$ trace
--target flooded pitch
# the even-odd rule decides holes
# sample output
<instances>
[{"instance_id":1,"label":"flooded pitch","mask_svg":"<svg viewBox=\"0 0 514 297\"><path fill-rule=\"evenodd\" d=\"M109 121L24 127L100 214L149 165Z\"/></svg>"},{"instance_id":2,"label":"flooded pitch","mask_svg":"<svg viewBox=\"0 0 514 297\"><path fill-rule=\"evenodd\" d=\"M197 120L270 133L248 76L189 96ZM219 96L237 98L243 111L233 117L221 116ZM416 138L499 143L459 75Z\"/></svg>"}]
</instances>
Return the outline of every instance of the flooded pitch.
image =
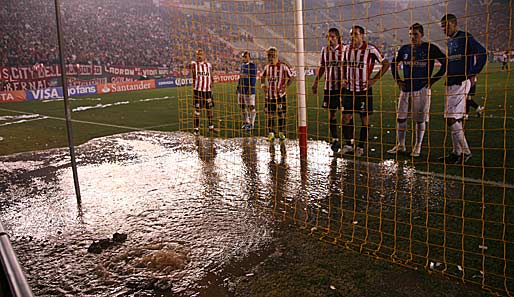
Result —
<instances>
[{"instance_id":1,"label":"flooded pitch","mask_svg":"<svg viewBox=\"0 0 514 297\"><path fill-rule=\"evenodd\" d=\"M277 223L284 220L308 228L326 230L326 235L344 241L349 235L353 243L362 246L372 237L372 232L363 234L357 229L372 226L368 215L375 210L387 217L389 200L397 212L402 207L413 209L439 208L443 195L461 197L459 186L449 186L428 175L418 175L414 170L390 160L376 164L332 157L327 143L310 141L308 163L301 163L297 142L287 140L281 145L271 146L262 138L221 139L195 136L188 133L135 132L96 139L77 148L78 170L83 203L77 206L67 148L1 157L0 178L0 218L9 234L15 250L36 295L105 296L151 295L157 293L193 296L211 286L223 286L215 276L229 263L236 261L251 262L260 255L268 253ZM126 241L113 244L98 253L88 253L88 247L95 241L112 237L115 232L128 235ZM375 242L369 248L376 249Z\"/></svg>"}]
</instances>

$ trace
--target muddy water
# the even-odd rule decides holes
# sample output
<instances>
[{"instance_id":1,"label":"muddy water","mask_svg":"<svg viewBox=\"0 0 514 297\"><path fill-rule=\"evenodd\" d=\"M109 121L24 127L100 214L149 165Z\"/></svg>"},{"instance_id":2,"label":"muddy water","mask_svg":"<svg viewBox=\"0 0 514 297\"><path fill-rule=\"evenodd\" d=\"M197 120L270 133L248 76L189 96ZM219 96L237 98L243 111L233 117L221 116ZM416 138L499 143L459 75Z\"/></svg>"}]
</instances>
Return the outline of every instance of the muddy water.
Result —
<instances>
[{"instance_id":1,"label":"muddy water","mask_svg":"<svg viewBox=\"0 0 514 297\"><path fill-rule=\"evenodd\" d=\"M67 148L8 156L0 158L0 219L11 236L12 242L36 295L87 296L151 296L155 294L193 296L209 291L209 287L221 287L216 277L227 265L235 261L250 262L270 249L276 222L286 219L302 226L315 226L339 231L359 221L357 214L372 209L387 211L389 205L417 208L440 207L442 194L459 196L459 189L450 190L405 166L400 167L393 160L375 164L331 157L327 143L310 142L307 163L301 162L296 142L289 141L271 146L263 139L247 138L225 140L203 137L196 138L186 133L166 133L136 132L97 139L77 148L82 205L76 203ZM127 241L111 245L99 254L88 253L88 247L93 241L112 237L115 232L128 234ZM344 210L348 211L342 220Z\"/></svg>"}]
</instances>

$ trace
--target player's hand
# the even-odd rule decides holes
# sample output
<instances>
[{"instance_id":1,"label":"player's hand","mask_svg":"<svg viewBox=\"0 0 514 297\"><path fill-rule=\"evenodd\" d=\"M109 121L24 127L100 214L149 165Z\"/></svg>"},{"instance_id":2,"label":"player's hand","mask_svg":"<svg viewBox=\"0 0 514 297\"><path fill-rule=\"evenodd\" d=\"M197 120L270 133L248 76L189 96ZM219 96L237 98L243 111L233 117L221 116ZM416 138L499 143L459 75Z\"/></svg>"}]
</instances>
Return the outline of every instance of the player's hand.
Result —
<instances>
[{"instance_id":1,"label":"player's hand","mask_svg":"<svg viewBox=\"0 0 514 297\"><path fill-rule=\"evenodd\" d=\"M318 84L316 81L312 86L312 91L315 96L317 94Z\"/></svg>"},{"instance_id":2,"label":"player's hand","mask_svg":"<svg viewBox=\"0 0 514 297\"><path fill-rule=\"evenodd\" d=\"M477 80L476 76L472 75L474 76L472 76L469 78L471 83L471 86L474 86L476 84Z\"/></svg>"},{"instance_id":3,"label":"player's hand","mask_svg":"<svg viewBox=\"0 0 514 297\"><path fill-rule=\"evenodd\" d=\"M368 80L368 88L372 87L378 80L379 79L372 79Z\"/></svg>"},{"instance_id":4,"label":"player's hand","mask_svg":"<svg viewBox=\"0 0 514 297\"><path fill-rule=\"evenodd\" d=\"M398 80L396 81L398 86L399 86L400 90L405 91L406 85L405 81L401 80Z\"/></svg>"}]
</instances>

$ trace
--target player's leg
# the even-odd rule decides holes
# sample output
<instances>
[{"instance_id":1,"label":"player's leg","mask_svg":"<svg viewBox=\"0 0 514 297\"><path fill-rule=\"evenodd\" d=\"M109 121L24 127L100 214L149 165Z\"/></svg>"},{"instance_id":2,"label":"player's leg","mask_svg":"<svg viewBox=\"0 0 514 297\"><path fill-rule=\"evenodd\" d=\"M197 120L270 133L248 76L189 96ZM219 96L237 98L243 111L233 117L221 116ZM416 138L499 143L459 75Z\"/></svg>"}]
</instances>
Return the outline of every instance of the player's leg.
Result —
<instances>
[{"instance_id":1,"label":"player's leg","mask_svg":"<svg viewBox=\"0 0 514 297\"><path fill-rule=\"evenodd\" d=\"M354 129L353 124L354 102L354 92L347 91L349 92L344 93L342 103L343 104L342 123L343 136L345 143L342 150L343 154L352 152L354 151L353 146L353 139Z\"/></svg>"},{"instance_id":2,"label":"player's leg","mask_svg":"<svg viewBox=\"0 0 514 297\"><path fill-rule=\"evenodd\" d=\"M199 135L200 118L201 112L201 98L198 91L194 90L193 93L193 104L194 108L193 115L194 133L195 135Z\"/></svg>"},{"instance_id":3,"label":"player's leg","mask_svg":"<svg viewBox=\"0 0 514 297\"><path fill-rule=\"evenodd\" d=\"M248 123L248 116L247 107L245 103L246 95L239 93L238 94L238 102L242 115L243 123L241 127L243 129L247 127Z\"/></svg>"},{"instance_id":4,"label":"player's leg","mask_svg":"<svg viewBox=\"0 0 514 297\"><path fill-rule=\"evenodd\" d=\"M340 148L337 116L337 112L341 107L341 92L338 90L328 90L330 91L325 90L325 99L323 100L328 100L328 105L327 105L329 112L329 127L331 138L331 148L334 152L338 152Z\"/></svg>"},{"instance_id":5,"label":"player's leg","mask_svg":"<svg viewBox=\"0 0 514 297\"><path fill-rule=\"evenodd\" d=\"M279 133L278 135L280 140L285 140L286 130L286 125L287 105L287 100L285 94L283 97L279 98L277 107L278 121L278 129Z\"/></svg>"},{"instance_id":6,"label":"player's leg","mask_svg":"<svg viewBox=\"0 0 514 297\"><path fill-rule=\"evenodd\" d=\"M266 99L265 104L265 112L267 119L268 141L273 142L275 138L274 131L275 122L274 119L275 115L276 103L268 99Z\"/></svg>"},{"instance_id":7,"label":"player's leg","mask_svg":"<svg viewBox=\"0 0 514 297\"><path fill-rule=\"evenodd\" d=\"M412 151L411 156L415 157L419 157L421 153L422 144L424 136L426 129L426 124L429 120L429 111L431 99L431 89L423 88L422 90L413 93L412 102L413 100L413 118L416 123L415 134L415 142L414 147Z\"/></svg>"},{"instance_id":8,"label":"player's leg","mask_svg":"<svg viewBox=\"0 0 514 297\"><path fill-rule=\"evenodd\" d=\"M368 90L360 93L356 102L359 109L361 120L362 125L360 129L358 146L357 153L358 156L362 156L367 149L368 145L369 123L369 118L373 111L372 93L372 89L368 89Z\"/></svg>"},{"instance_id":9,"label":"player's leg","mask_svg":"<svg viewBox=\"0 0 514 297\"><path fill-rule=\"evenodd\" d=\"M387 151L387 153L392 154L402 153L406 152L405 142L406 136L407 124L407 120L409 111L409 107L411 95L411 92L405 92L401 91L398 101L397 118L397 124L396 143L394 147Z\"/></svg>"},{"instance_id":10,"label":"player's leg","mask_svg":"<svg viewBox=\"0 0 514 297\"><path fill-rule=\"evenodd\" d=\"M470 85L470 81L464 81L461 85L447 86L447 98L445 106L445 114L447 125L450 129L452 142L452 152L444 158L445 161L451 163L455 163L461 159L465 159L466 162L471 156L471 152L464 134L462 122L465 112L465 107L466 97L469 91ZM457 159L454 160L456 155Z\"/></svg>"},{"instance_id":11,"label":"player's leg","mask_svg":"<svg viewBox=\"0 0 514 297\"><path fill-rule=\"evenodd\" d=\"M249 124L248 128L251 129L253 129L255 124L256 113L255 104L255 94L252 94L247 96L248 101L246 102L249 110Z\"/></svg>"},{"instance_id":12,"label":"player's leg","mask_svg":"<svg viewBox=\"0 0 514 297\"><path fill-rule=\"evenodd\" d=\"M205 107L207 111L207 113L209 124L209 130L212 132L217 132L214 125L214 114L213 110L214 106L214 101L212 96L212 92L203 92L203 94L205 101Z\"/></svg>"}]
</instances>

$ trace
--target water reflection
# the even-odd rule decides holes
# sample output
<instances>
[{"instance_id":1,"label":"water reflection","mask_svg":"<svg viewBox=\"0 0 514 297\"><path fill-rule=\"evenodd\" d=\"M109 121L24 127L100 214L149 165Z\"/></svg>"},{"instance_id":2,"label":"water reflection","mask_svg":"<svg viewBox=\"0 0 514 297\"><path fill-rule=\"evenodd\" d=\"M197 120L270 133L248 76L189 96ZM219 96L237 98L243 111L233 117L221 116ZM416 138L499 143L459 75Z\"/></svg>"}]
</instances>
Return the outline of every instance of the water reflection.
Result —
<instances>
[{"instance_id":1,"label":"water reflection","mask_svg":"<svg viewBox=\"0 0 514 297\"><path fill-rule=\"evenodd\" d=\"M172 292L193 296L199 292L203 280L219 273L228 262L245 257L264 248L273 235L272 218L291 220L299 225L319 230L326 236L355 246L357 250L367 248L377 251L379 246L392 246L391 237L400 227L393 223L399 214L412 219L424 212L440 213L443 193L447 199L461 198L463 186L426 175L393 161L375 164L349 159L330 157L330 150L324 142L309 142L308 162L302 163L296 141L287 141L270 146L264 139L252 137L237 139L196 138L186 133L137 132L98 139L78 147L83 204L78 208L75 202L73 184L65 149L0 157L0 217L13 240L13 245L28 273L28 277L37 295L49 294L58 288L73 296L110 296L116 294L132 295L143 292L152 292L173 283ZM99 255L87 254L87 247L94 240L110 237L115 232L128 233L128 241ZM403 226L416 222L406 221Z\"/></svg>"},{"instance_id":2,"label":"water reflection","mask_svg":"<svg viewBox=\"0 0 514 297\"><path fill-rule=\"evenodd\" d=\"M257 151L257 139L253 137L244 137L241 141L242 150L241 153L241 157L243 168L243 175L247 177L242 181L243 192L250 197L252 201L257 201L259 196L259 191L260 189L259 184L258 171L259 163Z\"/></svg>"}]
</instances>

